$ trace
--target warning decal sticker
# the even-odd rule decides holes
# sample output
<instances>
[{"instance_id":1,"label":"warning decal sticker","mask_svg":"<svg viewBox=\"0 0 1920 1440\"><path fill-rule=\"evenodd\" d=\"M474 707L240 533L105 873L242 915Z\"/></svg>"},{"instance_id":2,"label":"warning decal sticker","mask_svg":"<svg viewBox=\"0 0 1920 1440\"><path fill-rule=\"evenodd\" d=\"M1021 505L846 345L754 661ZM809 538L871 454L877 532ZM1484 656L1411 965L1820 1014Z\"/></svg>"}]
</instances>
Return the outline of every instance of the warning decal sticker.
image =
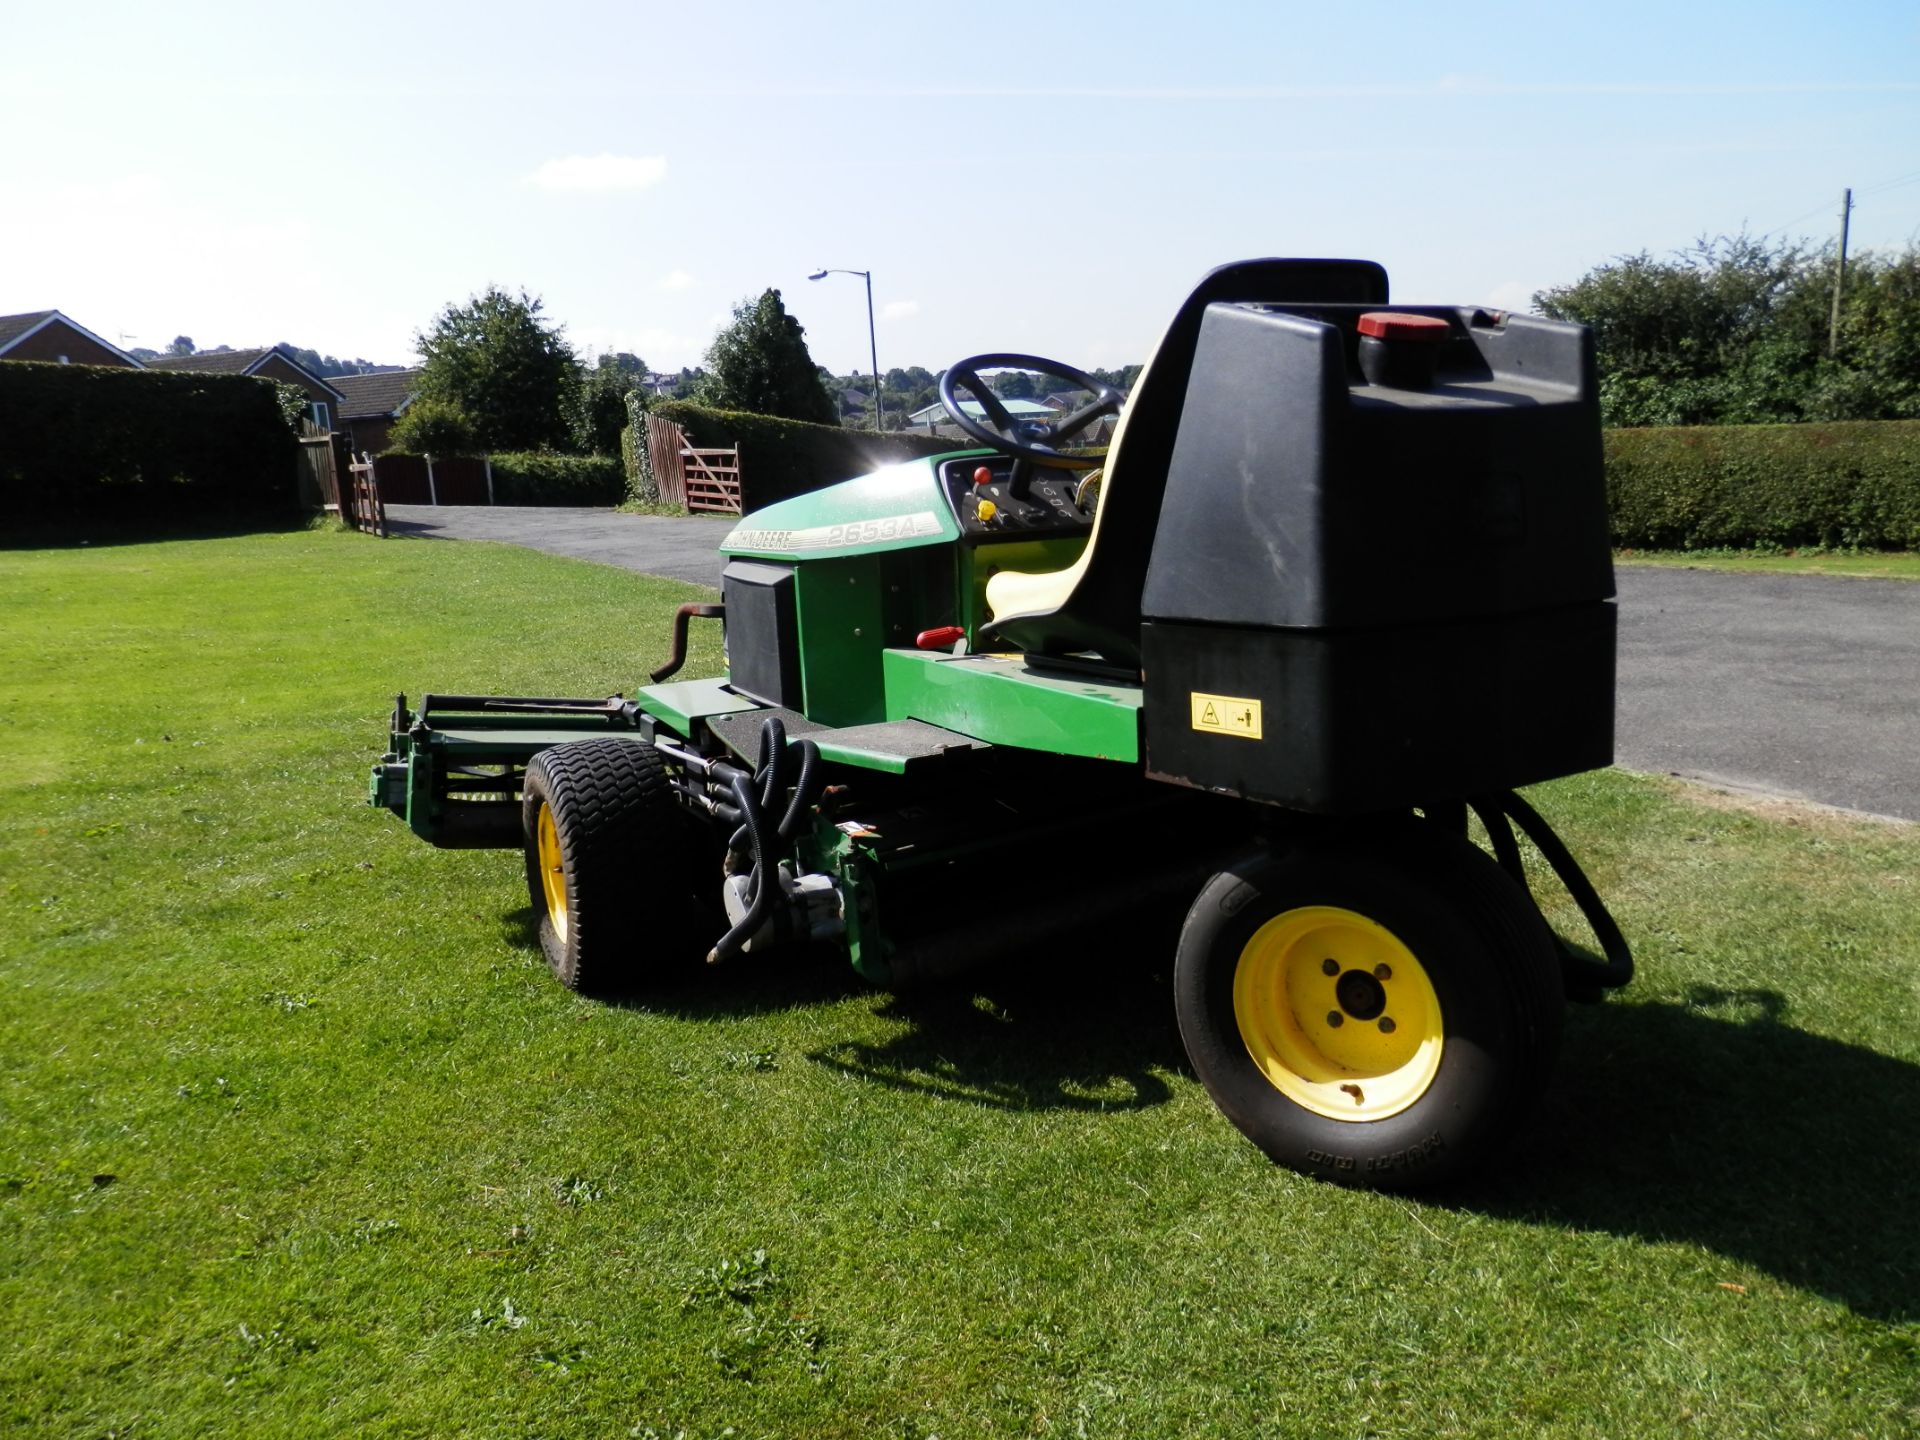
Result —
<instances>
[{"instance_id":1,"label":"warning decal sticker","mask_svg":"<svg viewBox=\"0 0 1920 1440\"><path fill-rule=\"evenodd\" d=\"M1262 717L1261 702L1257 699L1190 692L1192 711L1191 727L1197 731L1258 740L1262 738Z\"/></svg>"}]
</instances>

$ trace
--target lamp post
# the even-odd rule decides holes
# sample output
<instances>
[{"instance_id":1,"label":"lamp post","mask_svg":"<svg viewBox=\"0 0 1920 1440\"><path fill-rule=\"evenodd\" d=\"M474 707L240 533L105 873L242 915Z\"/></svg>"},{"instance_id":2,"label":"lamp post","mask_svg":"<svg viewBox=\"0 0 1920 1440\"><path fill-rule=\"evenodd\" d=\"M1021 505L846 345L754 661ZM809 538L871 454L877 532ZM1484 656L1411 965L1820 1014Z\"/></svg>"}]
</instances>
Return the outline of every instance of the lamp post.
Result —
<instances>
[{"instance_id":1,"label":"lamp post","mask_svg":"<svg viewBox=\"0 0 1920 1440\"><path fill-rule=\"evenodd\" d=\"M870 359L875 385L874 398L874 428L876 432L880 431L882 418L881 383L877 365L877 342L874 324L871 271L823 268L807 276L810 281L818 281L830 274L841 273L861 276L866 282L870 345Z\"/></svg>"}]
</instances>

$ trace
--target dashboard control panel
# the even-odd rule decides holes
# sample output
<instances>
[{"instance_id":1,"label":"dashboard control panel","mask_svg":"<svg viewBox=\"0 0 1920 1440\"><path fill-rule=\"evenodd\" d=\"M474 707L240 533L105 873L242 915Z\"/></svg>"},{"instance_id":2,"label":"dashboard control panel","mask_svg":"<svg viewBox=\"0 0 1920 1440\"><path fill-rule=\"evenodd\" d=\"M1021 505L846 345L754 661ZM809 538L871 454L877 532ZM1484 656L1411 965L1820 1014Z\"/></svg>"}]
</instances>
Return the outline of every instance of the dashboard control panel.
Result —
<instances>
[{"instance_id":1,"label":"dashboard control panel","mask_svg":"<svg viewBox=\"0 0 1920 1440\"><path fill-rule=\"evenodd\" d=\"M940 466L940 479L965 539L976 544L1002 539L1081 534L1092 528L1095 508L1093 490L1088 490L1085 509L1076 501L1083 483L1094 471L1044 468L1002 457L947 460Z\"/></svg>"}]
</instances>

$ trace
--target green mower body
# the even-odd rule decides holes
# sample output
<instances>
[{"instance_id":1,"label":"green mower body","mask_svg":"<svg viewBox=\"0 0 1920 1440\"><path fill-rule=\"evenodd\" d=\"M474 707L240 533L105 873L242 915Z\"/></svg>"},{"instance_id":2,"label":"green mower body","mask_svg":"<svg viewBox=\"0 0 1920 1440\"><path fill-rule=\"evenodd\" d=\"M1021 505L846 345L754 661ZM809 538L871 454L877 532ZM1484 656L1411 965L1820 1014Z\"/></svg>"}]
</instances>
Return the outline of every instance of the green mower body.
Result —
<instances>
[{"instance_id":1,"label":"green mower body","mask_svg":"<svg viewBox=\"0 0 1920 1440\"><path fill-rule=\"evenodd\" d=\"M942 399L983 446L890 467L747 515L725 540L721 604L681 608L673 657L633 694L600 699L427 695L415 711L400 699L369 796L434 845L523 848L542 947L562 981L589 992L641 988L676 965L832 945L877 984L917 984L1011 955L1072 956L1074 937L1145 906L1186 906L1174 998L1195 1069L1228 1116L1278 1161L1346 1183L1409 1186L1459 1171L1512 1129L1550 1064L1562 1004L1626 981L1631 958L1596 894L1516 787L1611 762L1614 627L1591 343L1580 328L1460 307L1387 307L1385 273L1364 261L1257 261L1214 271L1178 313L1109 448L1068 444L1127 399L1054 362L986 355L947 371ZM978 373L1020 362L1086 385L1094 403L1053 424L1013 422ZM1513 825L1531 840L1592 920L1604 957L1581 954L1551 934L1532 900ZM725 624L726 675L676 679L689 623ZM988 904L957 905L985 872L1000 878ZM1467 841L1468 812L1483 820L1492 854Z\"/></svg>"}]
</instances>

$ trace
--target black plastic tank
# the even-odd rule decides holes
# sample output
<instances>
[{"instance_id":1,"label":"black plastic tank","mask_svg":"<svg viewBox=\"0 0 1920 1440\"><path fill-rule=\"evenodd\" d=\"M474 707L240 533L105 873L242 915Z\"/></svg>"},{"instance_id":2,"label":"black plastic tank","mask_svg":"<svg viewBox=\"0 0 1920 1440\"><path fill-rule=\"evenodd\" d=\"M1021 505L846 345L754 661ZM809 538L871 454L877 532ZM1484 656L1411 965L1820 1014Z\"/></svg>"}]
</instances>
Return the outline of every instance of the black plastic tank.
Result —
<instances>
[{"instance_id":1,"label":"black plastic tank","mask_svg":"<svg viewBox=\"0 0 1920 1440\"><path fill-rule=\"evenodd\" d=\"M1603 766L1612 761L1615 617L1592 340L1583 327L1469 307L1221 304L1209 306L1201 328L1142 597L1148 769L1155 777L1319 813L1362 813L1458 798Z\"/></svg>"}]
</instances>

